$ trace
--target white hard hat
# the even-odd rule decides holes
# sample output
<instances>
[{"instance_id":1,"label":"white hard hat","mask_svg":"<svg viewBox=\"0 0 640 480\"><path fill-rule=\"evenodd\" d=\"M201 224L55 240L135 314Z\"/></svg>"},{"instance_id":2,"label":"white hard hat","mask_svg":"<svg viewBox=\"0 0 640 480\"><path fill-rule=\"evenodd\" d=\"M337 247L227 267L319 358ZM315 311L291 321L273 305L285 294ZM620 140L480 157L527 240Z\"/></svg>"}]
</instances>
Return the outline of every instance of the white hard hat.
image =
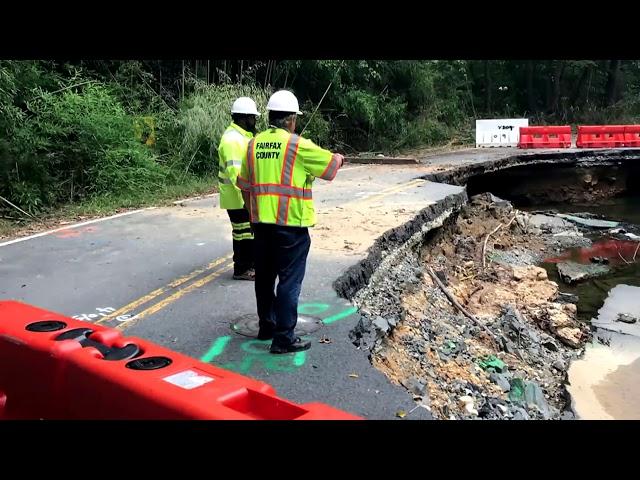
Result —
<instances>
[{"instance_id":1,"label":"white hard hat","mask_svg":"<svg viewBox=\"0 0 640 480\"><path fill-rule=\"evenodd\" d=\"M271 111L292 112L302 116L302 112L299 109L299 104L297 99L292 92L285 90L281 90L274 93L270 98L267 105L267 110Z\"/></svg>"},{"instance_id":2,"label":"white hard hat","mask_svg":"<svg viewBox=\"0 0 640 480\"><path fill-rule=\"evenodd\" d=\"M254 100L248 97L238 97L234 102L231 108L231 113L246 114L260 116L255 103Z\"/></svg>"}]
</instances>

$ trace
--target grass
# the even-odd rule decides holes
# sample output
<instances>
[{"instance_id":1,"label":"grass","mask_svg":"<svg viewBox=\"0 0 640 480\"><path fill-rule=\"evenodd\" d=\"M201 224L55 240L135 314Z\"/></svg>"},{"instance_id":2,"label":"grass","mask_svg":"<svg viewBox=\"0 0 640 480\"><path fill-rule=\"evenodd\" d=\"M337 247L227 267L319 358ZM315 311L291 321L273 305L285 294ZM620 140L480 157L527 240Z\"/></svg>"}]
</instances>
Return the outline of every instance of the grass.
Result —
<instances>
[{"instance_id":1,"label":"grass","mask_svg":"<svg viewBox=\"0 0 640 480\"><path fill-rule=\"evenodd\" d=\"M13 230L15 230L15 222L7 221L9 220L0 219L0 237L2 237L10 235Z\"/></svg>"},{"instance_id":2,"label":"grass","mask_svg":"<svg viewBox=\"0 0 640 480\"><path fill-rule=\"evenodd\" d=\"M217 178L212 176L206 177L189 177L179 184L166 186L151 194L104 195L95 197L76 204L65 205L40 216L37 221L31 220L25 220L13 221L0 218L0 238L17 236L34 233L39 230L45 230L57 226L63 221L73 222L111 215L132 209L154 206L160 206L171 205L172 201L194 196L213 193L217 191Z\"/></svg>"},{"instance_id":3,"label":"grass","mask_svg":"<svg viewBox=\"0 0 640 480\"><path fill-rule=\"evenodd\" d=\"M213 177L197 178L193 177L180 184L166 186L151 194L137 195L133 194L125 195L104 195L93 198L81 203L63 207L57 214L74 216L97 215L109 215L127 209L166 205L178 199L216 192L217 179Z\"/></svg>"}]
</instances>

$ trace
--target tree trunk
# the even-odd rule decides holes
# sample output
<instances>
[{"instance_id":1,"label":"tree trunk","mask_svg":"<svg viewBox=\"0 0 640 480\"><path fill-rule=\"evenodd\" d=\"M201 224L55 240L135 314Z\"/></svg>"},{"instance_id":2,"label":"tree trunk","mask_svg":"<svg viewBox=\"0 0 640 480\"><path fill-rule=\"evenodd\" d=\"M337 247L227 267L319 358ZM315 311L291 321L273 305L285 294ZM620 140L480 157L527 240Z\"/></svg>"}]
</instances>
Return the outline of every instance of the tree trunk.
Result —
<instances>
[{"instance_id":1,"label":"tree trunk","mask_svg":"<svg viewBox=\"0 0 640 480\"><path fill-rule=\"evenodd\" d=\"M586 94L585 105L589 106L589 95L590 93L593 76L594 69L592 68L591 68L588 75L587 85Z\"/></svg>"},{"instance_id":2,"label":"tree trunk","mask_svg":"<svg viewBox=\"0 0 640 480\"><path fill-rule=\"evenodd\" d=\"M528 107L529 111L533 114L536 110L536 102L533 84L534 74L534 62L530 60L526 64L526 83L527 95Z\"/></svg>"},{"instance_id":3,"label":"tree trunk","mask_svg":"<svg viewBox=\"0 0 640 480\"><path fill-rule=\"evenodd\" d=\"M267 63L266 67L264 80L263 87L265 90L268 83L269 76L271 65L271 60L268 60Z\"/></svg>"},{"instance_id":4,"label":"tree trunk","mask_svg":"<svg viewBox=\"0 0 640 480\"><path fill-rule=\"evenodd\" d=\"M485 83L485 109L490 116L492 112L492 92L493 88L489 61L485 59L484 63Z\"/></svg>"},{"instance_id":5,"label":"tree trunk","mask_svg":"<svg viewBox=\"0 0 640 480\"><path fill-rule=\"evenodd\" d=\"M624 98L625 93L627 84L626 80L625 71L623 65L624 61L620 61L617 86L616 95L616 102L617 102Z\"/></svg>"},{"instance_id":6,"label":"tree trunk","mask_svg":"<svg viewBox=\"0 0 640 480\"><path fill-rule=\"evenodd\" d=\"M607 101L606 105L609 106L613 105L618 99L619 82L620 70L620 60L611 60L610 62L607 83L606 89L607 93Z\"/></svg>"},{"instance_id":7,"label":"tree trunk","mask_svg":"<svg viewBox=\"0 0 640 480\"><path fill-rule=\"evenodd\" d=\"M576 106L580 105L580 101L583 97L585 92L586 91L584 87L591 70L592 66L588 66L583 69L575 88L572 96L570 100L571 105Z\"/></svg>"},{"instance_id":8,"label":"tree trunk","mask_svg":"<svg viewBox=\"0 0 640 480\"><path fill-rule=\"evenodd\" d=\"M553 85L551 98L548 106L548 110L553 114L557 114L559 109L559 101L561 93L561 78L566 64L563 60L558 60L555 65L553 72L552 85Z\"/></svg>"},{"instance_id":9,"label":"tree trunk","mask_svg":"<svg viewBox=\"0 0 640 480\"><path fill-rule=\"evenodd\" d=\"M182 72L181 91L181 100L184 100L184 96L185 76L185 63L183 59L182 64Z\"/></svg>"}]
</instances>

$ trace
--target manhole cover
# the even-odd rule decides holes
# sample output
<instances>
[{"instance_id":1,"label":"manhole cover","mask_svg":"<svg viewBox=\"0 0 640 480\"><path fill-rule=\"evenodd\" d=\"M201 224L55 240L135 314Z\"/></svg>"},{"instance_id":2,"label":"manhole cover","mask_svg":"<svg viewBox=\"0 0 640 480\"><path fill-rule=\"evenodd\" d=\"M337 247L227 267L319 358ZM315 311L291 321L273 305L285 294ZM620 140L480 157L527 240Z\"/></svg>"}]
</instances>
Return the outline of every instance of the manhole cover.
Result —
<instances>
[{"instance_id":1,"label":"manhole cover","mask_svg":"<svg viewBox=\"0 0 640 480\"><path fill-rule=\"evenodd\" d=\"M244 336L253 337L257 337L259 328L257 315L253 314L250 314L240 317L231 323L231 328L234 332ZM322 320L317 317L306 315L299 315L298 318L295 330L295 334L299 336L303 336L316 331L323 326Z\"/></svg>"}]
</instances>

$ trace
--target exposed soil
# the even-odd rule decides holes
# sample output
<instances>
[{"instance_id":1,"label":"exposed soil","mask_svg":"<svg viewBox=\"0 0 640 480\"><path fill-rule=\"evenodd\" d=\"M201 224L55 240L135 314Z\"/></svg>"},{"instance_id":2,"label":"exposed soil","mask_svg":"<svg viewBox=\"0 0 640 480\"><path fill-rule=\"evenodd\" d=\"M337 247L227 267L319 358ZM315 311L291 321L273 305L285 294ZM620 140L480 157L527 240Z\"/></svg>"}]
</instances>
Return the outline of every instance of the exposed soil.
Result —
<instances>
[{"instance_id":1,"label":"exposed soil","mask_svg":"<svg viewBox=\"0 0 640 480\"><path fill-rule=\"evenodd\" d=\"M475 197L442 227L428 237L420 249L396 262L356 296L356 301L371 324L361 323L353 335L354 343L371 348L372 363L392 380L405 386L439 419L477 418L558 418L570 416L564 382L569 361L577 356L589 337L588 327L576 319L576 305L562 301L557 284L549 280L546 271L533 264L555 253L567 243L586 242L576 227L560 224L563 231L552 233L558 226L553 223L531 226L531 214L515 210L509 203L486 194ZM428 273L430 268L445 287L476 321L465 316L450 301ZM376 331L376 339L368 344L365 340L367 327ZM488 239L484 255L483 250L487 235L495 231Z\"/></svg>"}]
</instances>

